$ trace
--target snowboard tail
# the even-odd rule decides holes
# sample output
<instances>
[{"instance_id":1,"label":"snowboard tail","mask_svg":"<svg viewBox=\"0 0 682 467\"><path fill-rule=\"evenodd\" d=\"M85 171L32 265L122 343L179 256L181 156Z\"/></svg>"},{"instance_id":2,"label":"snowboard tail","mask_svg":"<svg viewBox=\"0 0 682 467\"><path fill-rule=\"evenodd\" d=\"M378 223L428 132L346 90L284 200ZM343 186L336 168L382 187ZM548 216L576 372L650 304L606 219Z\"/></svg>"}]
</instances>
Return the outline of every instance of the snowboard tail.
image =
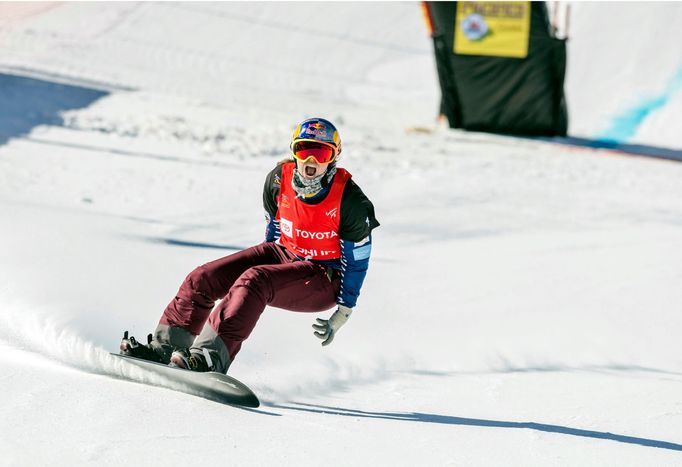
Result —
<instances>
[{"instance_id":1,"label":"snowboard tail","mask_svg":"<svg viewBox=\"0 0 682 467\"><path fill-rule=\"evenodd\" d=\"M151 373L159 375L173 381L182 382L189 390L180 389L172 386L168 388L232 405L255 408L259 407L260 403L256 395L244 384L232 377L218 372L195 372L173 367L134 357L112 353L110 354Z\"/></svg>"}]
</instances>

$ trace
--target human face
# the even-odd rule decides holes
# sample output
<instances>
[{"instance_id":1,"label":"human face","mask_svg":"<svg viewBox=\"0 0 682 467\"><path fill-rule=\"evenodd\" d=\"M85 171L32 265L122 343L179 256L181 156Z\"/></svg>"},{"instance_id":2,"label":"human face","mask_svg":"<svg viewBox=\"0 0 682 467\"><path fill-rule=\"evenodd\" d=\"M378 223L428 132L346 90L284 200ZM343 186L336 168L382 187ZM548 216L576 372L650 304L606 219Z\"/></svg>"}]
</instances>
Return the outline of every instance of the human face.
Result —
<instances>
[{"instance_id":1,"label":"human face","mask_svg":"<svg viewBox=\"0 0 682 467\"><path fill-rule=\"evenodd\" d=\"M296 159L297 169L298 173L304 178L308 180L311 180L325 173L330 163L326 163L322 164L318 162L313 158L310 158L304 162Z\"/></svg>"}]
</instances>

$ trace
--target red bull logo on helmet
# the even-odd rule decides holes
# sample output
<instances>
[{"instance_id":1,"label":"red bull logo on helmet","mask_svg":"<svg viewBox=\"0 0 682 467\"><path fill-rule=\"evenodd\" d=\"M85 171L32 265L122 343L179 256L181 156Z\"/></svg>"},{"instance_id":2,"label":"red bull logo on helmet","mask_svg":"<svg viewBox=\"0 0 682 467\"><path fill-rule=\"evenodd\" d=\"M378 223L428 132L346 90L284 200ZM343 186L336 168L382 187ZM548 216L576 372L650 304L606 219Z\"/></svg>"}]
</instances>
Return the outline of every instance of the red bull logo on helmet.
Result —
<instances>
[{"instance_id":1,"label":"red bull logo on helmet","mask_svg":"<svg viewBox=\"0 0 682 467\"><path fill-rule=\"evenodd\" d=\"M338 155L341 151L341 143L339 133L331 122L321 118L311 118L300 123L296 128L292 136L290 147L293 150L294 143L300 140L307 140L324 142L334 146L335 154Z\"/></svg>"},{"instance_id":2,"label":"red bull logo on helmet","mask_svg":"<svg viewBox=\"0 0 682 467\"><path fill-rule=\"evenodd\" d=\"M301 133L315 136L322 138L327 138L327 127L325 124L318 122L312 122L305 125L305 130Z\"/></svg>"}]
</instances>

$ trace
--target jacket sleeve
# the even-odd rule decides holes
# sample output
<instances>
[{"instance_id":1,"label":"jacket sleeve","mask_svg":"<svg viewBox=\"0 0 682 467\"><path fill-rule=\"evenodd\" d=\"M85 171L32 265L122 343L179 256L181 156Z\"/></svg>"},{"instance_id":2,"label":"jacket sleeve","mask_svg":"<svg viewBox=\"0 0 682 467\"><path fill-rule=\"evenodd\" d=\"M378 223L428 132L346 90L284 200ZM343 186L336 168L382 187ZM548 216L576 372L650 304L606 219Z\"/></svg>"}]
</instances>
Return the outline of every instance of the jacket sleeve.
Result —
<instances>
[{"instance_id":1,"label":"jacket sleeve","mask_svg":"<svg viewBox=\"0 0 682 467\"><path fill-rule=\"evenodd\" d=\"M337 299L337 303L351 308L355 306L368 269L372 241L371 234L359 242L355 242L347 240L341 240L341 285Z\"/></svg>"},{"instance_id":2,"label":"jacket sleeve","mask_svg":"<svg viewBox=\"0 0 682 467\"><path fill-rule=\"evenodd\" d=\"M276 218L278 208L277 199L280 191L281 177L281 164L278 164L273 170L269 172L264 183L263 196L263 204L264 208L266 225L265 234L265 241L272 242L278 240L280 236L280 228L279 223Z\"/></svg>"},{"instance_id":3,"label":"jacket sleeve","mask_svg":"<svg viewBox=\"0 0 682 467\"><path fill-rule=\"evenodd\" d=\"M372 245L372 230L379 226L372 203L364 194L357 184L349 180L344 190L341 206L340 242L341 246L341 286L337 299L337 303L351 308L355 306L368 269Z\"/></svg>"}]
</instances>

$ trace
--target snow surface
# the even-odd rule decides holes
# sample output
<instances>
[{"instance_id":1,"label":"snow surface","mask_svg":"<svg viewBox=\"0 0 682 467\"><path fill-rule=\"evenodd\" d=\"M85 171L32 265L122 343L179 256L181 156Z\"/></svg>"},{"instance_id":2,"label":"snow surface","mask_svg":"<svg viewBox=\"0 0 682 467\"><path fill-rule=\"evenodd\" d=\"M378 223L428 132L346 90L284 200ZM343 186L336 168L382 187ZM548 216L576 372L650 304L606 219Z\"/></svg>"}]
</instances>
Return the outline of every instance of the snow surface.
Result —
<instances>
[{"instance_id":1,"label":"snow surface","mask_svg":"<svg viewBox=\"0 0 682 467\"><path fill-rule=\"evenodd\" d=\"M0 69L23 77L19 80L0 75L0 85L14 95L0 100L0 300L0 465L9 465L305 465L569 465L682 466L682 359L678 342L682 326L682 164L505 137L447 130L433 125L439 97L430 43L416 3L371 3L1 3L0 8ZM290 133L298 120L320 114L337 122L344 142L343 163L375 204L379 221L371 265L356 312L329 348L321 348L310 327L315 316L268 309L229 372L258 392L264 405L258 410L237 409L164 388L132 383L114 376L145 380L145 374L109 356L126 328L138 337L150 332L186 274L198 265L262 240L261 190L265 174L286 154ZM588 115L591 106L571 77L569 97L585 104L572 115ZM679 129L679 98L658 109ZM609 85L614 96L625 96L636 85L626 80ZM608 123L581 119L573 123L597 134ZM651 90L667 81L652 72L640 78ZM667 141L668 127L645 136L650 145ZM404 131L410 127L435 127L432 133ZM634 18L637 5L617 7ZM662 52L660 68L675 69Z\"/></svg>"},{"instance_id":2,"label":"snow surface","mask_svg":"<svg viewBox=\"0 0 682 467\"><path fill-rule=\"evenodd\" d=\"M679 46L682 42L682 2L556 2L570 7L568 23L568 62L565 88L569 113L569 133L575 136L610 139L614 141L676 148L682 150L682 125L680 121L682 110L682 53Z\"/></svg>"}]
</instances>

